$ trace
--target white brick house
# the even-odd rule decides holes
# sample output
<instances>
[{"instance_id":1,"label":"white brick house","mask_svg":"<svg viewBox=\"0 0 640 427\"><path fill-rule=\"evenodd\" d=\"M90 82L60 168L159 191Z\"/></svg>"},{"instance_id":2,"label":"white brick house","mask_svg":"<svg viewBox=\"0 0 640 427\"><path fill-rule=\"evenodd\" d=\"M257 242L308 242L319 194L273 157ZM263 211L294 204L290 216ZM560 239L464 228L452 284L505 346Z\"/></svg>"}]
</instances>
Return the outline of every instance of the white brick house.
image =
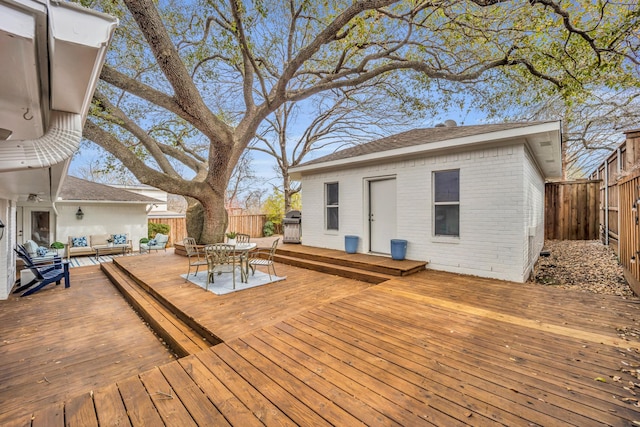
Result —
<instances>
[{"instance_id":1,"label":"white brick house","mask_svg":"<svg viewBox=\"0 0 640 427\"><path fill-rule=\"evenodd\" d=\"M345 234L359 236L358 252L390 255L390 239L402 239L408 241L406 258L429 261L427 268L520 282L528 278L544 242L544 179L560 177L561 173L561 135L559 122L535 122L469 126L449 126L413 130L340 151L297 167L292 171L293 179L302 180L302 238L305 245L343 250Z\"/></svg>"}]
</instances>

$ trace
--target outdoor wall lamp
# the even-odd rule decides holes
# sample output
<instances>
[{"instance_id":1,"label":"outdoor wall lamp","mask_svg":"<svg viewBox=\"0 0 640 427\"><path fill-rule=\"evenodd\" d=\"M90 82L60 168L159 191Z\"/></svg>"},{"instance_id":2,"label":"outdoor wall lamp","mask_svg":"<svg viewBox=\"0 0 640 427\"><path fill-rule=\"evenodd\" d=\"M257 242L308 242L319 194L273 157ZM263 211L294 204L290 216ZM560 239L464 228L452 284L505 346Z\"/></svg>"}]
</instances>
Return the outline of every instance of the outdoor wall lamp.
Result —
<instances>
[{"instance_id":1,"label":"outdoor wall lamp","mask_svg":"<svg viewBox=\"0 0 640 427\"><path fill-rule=\"evenodd\" d=\"M82 220L84 216L84 213L80 207L79 207L76 213L76 217L78 220Z\"/></svg>"},{"instance_id":2,"label":"outdoor wall lamp","mask_svg":"<svg viewBox=\"0 0 640 427\"><path fill-rule=\"evenodd\" d=\"M0 219L0 241L3 238L5 226L3 222Z\"/></svg>"}]
</instances>

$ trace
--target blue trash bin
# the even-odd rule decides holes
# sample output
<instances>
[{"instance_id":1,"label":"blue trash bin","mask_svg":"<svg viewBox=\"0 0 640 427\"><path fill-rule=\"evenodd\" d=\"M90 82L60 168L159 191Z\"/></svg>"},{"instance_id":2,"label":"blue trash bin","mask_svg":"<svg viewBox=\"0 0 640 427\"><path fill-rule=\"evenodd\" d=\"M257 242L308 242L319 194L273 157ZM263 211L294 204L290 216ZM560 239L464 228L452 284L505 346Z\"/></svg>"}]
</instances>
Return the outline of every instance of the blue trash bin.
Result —
<instances>
[{"instance_id":1,"label":"blue trash bin","mask_svg":"<svg viewBox=\"0 0 640 427\"><path fill-rule=\"evenodd\" d=\"M400 239L391 239L391 255L393 260L403 260L405 259L408 241Z\"/></svg>"},{"instance_id":2,"label":"blue trash bin","mask_svg":"<svg viewBox=\"0 0 640 427\"><path fill-rule=\"evenodd\" d=\"M349 235L345 235L345 249L346 253L355 253L357 252L358 242L359 237L357 236Z\"/></svg>"}]
</instances>

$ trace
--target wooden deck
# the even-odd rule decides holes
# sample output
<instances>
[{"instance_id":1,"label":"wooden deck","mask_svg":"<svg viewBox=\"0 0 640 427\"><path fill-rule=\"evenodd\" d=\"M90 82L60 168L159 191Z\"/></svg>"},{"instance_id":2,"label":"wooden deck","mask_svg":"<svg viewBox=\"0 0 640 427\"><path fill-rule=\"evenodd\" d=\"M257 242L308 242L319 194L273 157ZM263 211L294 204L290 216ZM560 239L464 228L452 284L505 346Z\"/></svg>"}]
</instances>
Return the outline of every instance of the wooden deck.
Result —
<instances>
[{"instance_id":1,"label":"wooden deck","mask_svg":"<svg viewBox=\"0 0 640 427\"><path fill-rule=\"evenodd\" d=\"M173 359L172 355L130 308L97 266L70 269L72 287L67 289L53 284L31 296L22 298L12 295L8 301L0 301L0 416L0 425L4 425L14 412L23 413L51 403L64 401L80 393L124 379Z\"/></svg>"},{"instance_id":2,"label":"wooden deck","mask_svg":"<svg viewBox=\"0 0 640 427\"><path fill-rule=\"evenodd\" d=\"M258 330L316 306L356 294L372 285L366 283L286 265L278 264L276 268L278 276L286 276L287 280L230 294L218 296L186 281L180 275L186 273L188 262L186 258L166 252L155 254L152 263L147 256L118 258L116 262L131 273L136 280L145 283L152 291L178 311L185 313L200 325L223 341L228 341L252 331ZM162 265L162 274L158 274L158 267Z\"/></svg>"},{"instance_id":3,"label":"wooden deck","mask_svg":"<svg viewBox=\"0 0 640 427\"><path fill-rule=\"evenodd\" d=\"M297 244L283 244L278 246L277 254L286 257L295 257L299 259L308 259L328 263L328 264L359 268L374 272L392 276L406 276L424 270L427 261L403 260L394 260L389 256L382 256L359 253L350 254L343 251L323 248L319 248Z\"/></svg>"},{"instance_id":4,"label":"wooden deck","mask_svg":"<svg viewBox=\"0 0 640 427\"><path fill-rule=\"evenodd\" d=\"M618 331L640 331L640 306L637 301L430 271L393 279L375 286L278 264L278 273L288 280L224 296L216 296L173 276L186 271L187 259L170 254L126 258L132 271L177 306L186 309L226 341L220 345L125 378L114 378L112 385L89 387L83 393L48 406L24 411L24 416L0 417L1 425L227 425L241 426L264 425L522 425L628 426L640 421L636 395L640 363L639 342L620 338ZM46 293L33 297L50 298Z\"/></svg>"}]
</instances>

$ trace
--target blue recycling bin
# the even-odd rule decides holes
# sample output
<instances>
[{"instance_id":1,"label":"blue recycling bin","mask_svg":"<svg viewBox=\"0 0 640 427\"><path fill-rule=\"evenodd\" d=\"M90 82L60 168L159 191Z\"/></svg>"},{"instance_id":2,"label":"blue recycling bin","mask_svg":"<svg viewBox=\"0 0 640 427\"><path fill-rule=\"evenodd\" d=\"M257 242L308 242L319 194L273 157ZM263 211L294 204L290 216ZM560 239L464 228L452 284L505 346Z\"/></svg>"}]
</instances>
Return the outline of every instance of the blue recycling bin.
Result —
<instances>
[{"instance_id":1,"label":"blue recycling bin","mask_svg":"<svg viewBox=\"0 0 640 427\"><path fill-rule=\"evenodd\" d=\"M358 236L349 235L345 235L345 249L346 253L350 253L352 254L357 252L358 242Z\"/></svg>"},{"instance_id":2,"label":"blue recycling bin","mask_svg":"<svg viewBox=\"0 0 640 427\"><path fill-rule=\"evenodd\" d=\"M408 241L401 239L391 239L391 255L393 260L403 260L405 259Z\"/></svg>"}]
</instances>

